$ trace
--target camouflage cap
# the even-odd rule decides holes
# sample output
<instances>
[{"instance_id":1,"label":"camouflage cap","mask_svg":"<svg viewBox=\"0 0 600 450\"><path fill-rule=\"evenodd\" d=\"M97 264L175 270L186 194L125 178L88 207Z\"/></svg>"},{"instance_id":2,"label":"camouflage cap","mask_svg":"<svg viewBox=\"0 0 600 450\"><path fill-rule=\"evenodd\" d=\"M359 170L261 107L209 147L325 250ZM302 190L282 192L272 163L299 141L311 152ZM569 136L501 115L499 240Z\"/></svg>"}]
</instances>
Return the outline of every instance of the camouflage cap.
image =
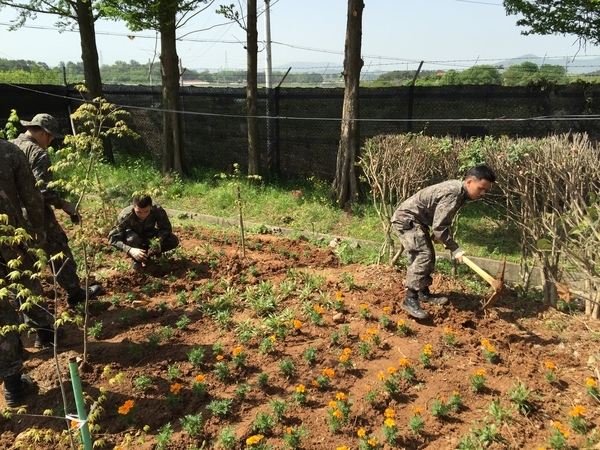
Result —
<instances>
[{"instance_id":1,"label":"camouflage cap","mask_svg":"<svg viewBox=\"0 0 600 450\"><path fill-rule=\"evenodd\" d=\"M20 120L21 124L26 127L31 127L36 126L40 127L45 131L53 136L57 139L61 139L64 137L59 131L59 126L58 122L54 117L49 114L45 113L41 113L34 116L31 121Z\"/></svg>"}]
</instances>

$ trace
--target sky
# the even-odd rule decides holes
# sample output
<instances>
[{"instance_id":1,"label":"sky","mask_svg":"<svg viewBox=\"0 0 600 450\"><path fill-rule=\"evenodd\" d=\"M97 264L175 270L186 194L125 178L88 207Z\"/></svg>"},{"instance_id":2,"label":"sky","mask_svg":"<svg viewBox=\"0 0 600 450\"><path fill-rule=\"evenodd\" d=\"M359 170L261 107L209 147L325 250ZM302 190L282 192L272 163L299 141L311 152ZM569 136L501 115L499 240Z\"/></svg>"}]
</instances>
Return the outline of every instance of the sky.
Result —
<instances>
[{"instance_id":1,"label":"sky","mask_svg":"<svg viewBox=\"0 0 600 450\"><path fill-rule=\"evenodd\" d=\"M530 54L564 62L568 66L585 66L592 58L600 56L600 48L580 49L575 36L522 36L522 28L516 26L517 16L507 16L501 0L366 0L363 15L362 54L365 63L362 72L375 71L414 70L424 60L423 70L461 70L469 67L517 58ZM273 69L278 70L303 66L304 71L318 72L337 67L342 68L347 14L347 0L271 0L270 17L271 57ZM245 32L235 23L230 23L215 11L220 4L229 4L233 1L217 0L211 7L197 15L179 30L178 54L183 67L199 70L244 70L246 65ZM27 22L26 27L16 31L8 31L9 24L16 16L14 11L6 7L0 11L0 58L32 60L56 67L62 62L80 62L81 51L78 32L58 32L52 17L41 17ZM95 24L101 65L134 60L143 64L158 59L159 44L154 31L132 32L121 22L99 21ZM259 42L259 69L264 70L266 57L265 13L258 18ZM264 3L259 0L259 13L264 11ZM590 71L600 69L590 66Z\"/></svg>"}]
</instances>

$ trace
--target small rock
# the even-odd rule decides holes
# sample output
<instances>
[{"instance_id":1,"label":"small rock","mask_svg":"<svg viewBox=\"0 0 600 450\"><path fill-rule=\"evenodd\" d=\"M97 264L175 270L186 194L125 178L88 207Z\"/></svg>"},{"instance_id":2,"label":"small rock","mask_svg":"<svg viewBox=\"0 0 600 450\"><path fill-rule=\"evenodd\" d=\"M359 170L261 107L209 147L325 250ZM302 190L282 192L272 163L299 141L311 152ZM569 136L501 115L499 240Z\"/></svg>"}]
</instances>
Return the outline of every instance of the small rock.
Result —
<instances>
[{"instance_id":1,"label":"small rock","mask_svg":"<svg viewBox=\"0 0 600 450\"><path fill-rule=\"evenodd\" d=\"M338 323L344 322L344 315L341 313L335 313L332 318L333 322Z\"/></svg>"}]
</instances>

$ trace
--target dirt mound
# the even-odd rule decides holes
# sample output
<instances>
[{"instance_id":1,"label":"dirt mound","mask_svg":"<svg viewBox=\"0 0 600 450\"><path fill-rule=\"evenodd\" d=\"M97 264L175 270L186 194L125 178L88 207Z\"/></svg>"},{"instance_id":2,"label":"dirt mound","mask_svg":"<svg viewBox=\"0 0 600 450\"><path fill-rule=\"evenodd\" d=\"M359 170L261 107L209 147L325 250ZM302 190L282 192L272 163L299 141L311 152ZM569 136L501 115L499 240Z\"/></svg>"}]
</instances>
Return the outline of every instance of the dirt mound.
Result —
<instances>
[{"instance_id":1,"label":"dirt mound","mask_svg":"<svg viewBox=\"0 0 600 450\"><path fill-rule=\"evenodd\" d=\"M450 303L442 308L424 304L431 317L422 321L411 320L401 309L403 272L385 266L341 265L331 248L318 248L305 240L263 235L247 235L246 254L242 259L238 235L194 227L177 228L182 246L149 266L145 274L137 274L122 263L122 256L106 249L96 257L95 277L106 289L105 295L91 306L87 364L80 369L88 410L96 403L92 423L93 440L102 440L105 448L157 449L230 448L302 448L308 450L346 448L393 448L441 448L496 448L527 449L550 446L551 439L561 439L572 448L592 447L597 440L598 402L587 392L586 379L595 377L595 359L598 355L596 324L583 317L561 313L510 292L493 310L483 311L479 305L490 293L471 293L472 283L436 275L431 291L449 293ZM32 398L25 413L2 419L1 448L16 448L15 439L42 450L70 448L59 382L52 350L33 350L33 337L23 337L30 355L25 368L39 384L40 394ZM83 353L83 329L68 323L66 337L60 342L58 357L63 379L68 380L67 360ZM67 382L68 414L76 413L70 387ZM573 417L585 421L586 431L574 429ZM483 376L484 384L475 392L475 375ZM408 425L417 417L422 419L422 429ZM262 434L256 445L246 439ZM553 421L561 421L563 434ZM64 310L62 297L57 310Z\"/></svg>"}]
</instances>

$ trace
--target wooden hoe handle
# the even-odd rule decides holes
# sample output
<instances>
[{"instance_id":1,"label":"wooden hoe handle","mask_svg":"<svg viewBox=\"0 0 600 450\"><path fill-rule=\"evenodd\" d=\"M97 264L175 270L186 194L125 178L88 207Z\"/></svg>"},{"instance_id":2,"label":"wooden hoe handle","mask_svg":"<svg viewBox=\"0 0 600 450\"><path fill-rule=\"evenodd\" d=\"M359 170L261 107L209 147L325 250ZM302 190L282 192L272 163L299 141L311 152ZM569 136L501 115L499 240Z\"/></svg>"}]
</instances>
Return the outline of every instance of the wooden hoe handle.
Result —
<instances>
[{"instance_id":1,"label":"wooden hoe handle","mask_svg":"<svg viewBox=\"0 0 600 450\"><path fill-rule=\"evenodd\" d=\"M477 265L471 260L468 257L464 256L462 258L462 262L468 266L486 281L495 289L497 289L497 280Z\"/></svg>"}]
</instances>

